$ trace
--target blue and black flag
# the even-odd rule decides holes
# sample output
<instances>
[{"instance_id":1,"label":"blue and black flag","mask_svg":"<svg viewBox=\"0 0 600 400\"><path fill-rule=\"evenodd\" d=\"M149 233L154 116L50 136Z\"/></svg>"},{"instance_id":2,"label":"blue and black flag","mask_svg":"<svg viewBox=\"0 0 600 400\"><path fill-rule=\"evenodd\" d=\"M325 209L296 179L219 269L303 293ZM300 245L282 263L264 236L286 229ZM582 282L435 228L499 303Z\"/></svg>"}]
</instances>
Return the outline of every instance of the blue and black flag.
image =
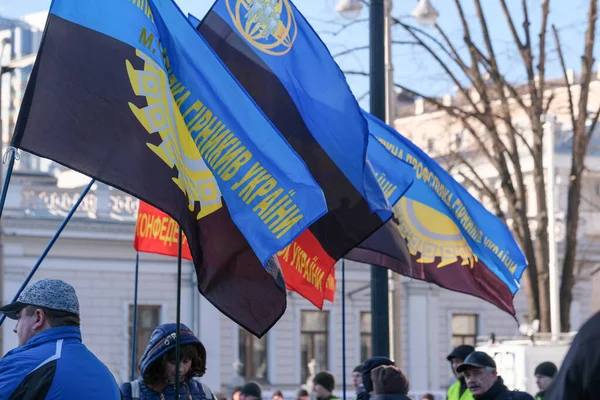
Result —
<instances>
[{"instance_id":1,"label":"blue and black flag","mask_svg":"<svg viewBox=\"0 0 600 400\"><path fill-rule=\"evenodd\" d=\"M129 193L166 212L180 224L189 242L198 275L199 289L216 307L248 330L261 336L279 319L286 307L285 284L273 256L328 210L323 192L294 148L265 116L171 0L118 0L84 1L55 0L52 4L42 44L24 97L13 140L14 146L58 162ZM151 227L167 240L177 240L177 227L158 223Z\"/></svg>"},{"instance_id":2,"label":"blue and black flag","mask_svg":"<svg viewBox=\"0 0 600 400\"><path fill-rule=\"evenodd\" d=\"M308 261L317 260L327 277L335 262L364 240L391 218L392 213L367 157L369 137L368 126L342 72L323 43L290 0L217 0L197 29L258 105L303 160L325 194L329 212L310 226L298 239L296 246ZM305 266L292 262L297 269L304 270ZM190 17L191 21L198 23L197 19Z\"/></svg>"}]
</instances>

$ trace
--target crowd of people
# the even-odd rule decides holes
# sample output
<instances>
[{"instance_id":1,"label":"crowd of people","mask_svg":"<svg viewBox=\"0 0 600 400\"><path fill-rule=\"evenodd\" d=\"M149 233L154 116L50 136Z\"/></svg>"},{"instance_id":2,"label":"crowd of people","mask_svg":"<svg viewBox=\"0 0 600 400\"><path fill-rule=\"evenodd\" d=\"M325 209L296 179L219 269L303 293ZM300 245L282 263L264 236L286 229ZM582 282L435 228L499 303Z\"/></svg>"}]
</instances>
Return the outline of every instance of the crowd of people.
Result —
<instances>
[{"instance_id":1,"label":"crowd of people","mask_svg":"<svg viewBox=\"0 0 600 400\"><path fill-rule=\"evenodd\" d=\"M67 399L110 400L169 400L173 399L198 400L229 400L229 397L217 396L200 380L206 370L206 348L187 326L180 324L180 364L176 360L176 324L162 324L154 330L139 364L140 377L119 387L110 370L81 342L79 302L73 287L62 280L44 279L26 288L14 303L0 307L0 312L17 322L15 330L18 340L18 347L8 352L0 361L0 400ZM589 400L600 398L600 380L596 379L600 371L600 312L580 329L560 369L550 362L541 363L534 372L539 391L534 400ZM506 387L492 357L467 345L460 345L446 357L457 379L448 389L446 400L533 400L531 394L510 390ZM373 356L352 371L352 382L357 392L352 400L409 400L409 380L390 358ZM296 400L335 400L335 378L330 372L322 371L313 376L312 394L302 389L297 394ZM249 382L232 393L231 400L263 400L262 388L258 382ZM285 400L281 391L274 391L271 400ZM433 395L427 393L418 400L435 400ZM176 386L176 375L180 380ZM176 397L177 385L180 393Z\"/></svg>"}]
</instances>

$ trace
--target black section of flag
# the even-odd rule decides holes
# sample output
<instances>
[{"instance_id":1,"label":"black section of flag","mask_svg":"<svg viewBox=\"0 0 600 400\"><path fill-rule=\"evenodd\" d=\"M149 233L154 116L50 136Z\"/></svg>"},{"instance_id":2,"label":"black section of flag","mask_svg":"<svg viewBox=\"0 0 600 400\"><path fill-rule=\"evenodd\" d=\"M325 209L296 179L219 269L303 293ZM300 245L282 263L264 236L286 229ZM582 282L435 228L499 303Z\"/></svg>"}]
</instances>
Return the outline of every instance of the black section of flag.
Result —
<instances>
[{"instance_id":1,"label":"black section of flag","mask_svg":"<svg viewBox=\"0 0 600 400\"><path fill-rule=\"evenodd\" d=\"M345 258L355 261L376 265L388 268L395 272L408 277L433 283L441 287L454 291L475 296L487 301L514 316L513 296L507 286L492 271L479 261L469 264L461 265L463 260L459 257L457 262L438 268L438 264L442 261L439 257L432 262L427 263L417 262L421 258L420 254L411 255L402 236L395 220L390 220L366 240L347 254Z\"/></svg>"},{"instance_id":2,"label":"black section of flag","mask_svg":"<svg viewBox=\"0 0 600 400\"><path fill-rule=\"evenodd\" d=\"M329 212L311 225L309 229L325 250L336 261L376 230L383 222L377 214L371 212L369 205L359 192L314 138L290 95L275 73L259 58L251 47L216 13L211 10L197 29L229 69L307 165L311 173L324 192L327 202Z\"/></svg>"},{"instance_id":3,"label":"black section of flag","mask_svg":"<svg viewBox=\"0 0 600 400\"><path fill-rule=\"evenodd\" d=\"M199 288L203 295L225 314L251 332L261 336L282 316L286 306L286 296L281 272L275 268L276 280L262 266L245 239L233 222L225 205L217 211L199 220L195 218L198 208L193 213L188 210L188 200L172 180L178 171L170 168L147 147L147 142L160 145L160 136L149 134L129 109L129 101L142 109L147 101L133 92L126 68L126 60L130 61L135 69L143 69L143 62L137 56L134 48L115 39L50 14L47 27L25 95L12 144L27 151L53 160L131 194L164 211L180 223L188 239L198 275Z\"/></svg>"}]
</instances>

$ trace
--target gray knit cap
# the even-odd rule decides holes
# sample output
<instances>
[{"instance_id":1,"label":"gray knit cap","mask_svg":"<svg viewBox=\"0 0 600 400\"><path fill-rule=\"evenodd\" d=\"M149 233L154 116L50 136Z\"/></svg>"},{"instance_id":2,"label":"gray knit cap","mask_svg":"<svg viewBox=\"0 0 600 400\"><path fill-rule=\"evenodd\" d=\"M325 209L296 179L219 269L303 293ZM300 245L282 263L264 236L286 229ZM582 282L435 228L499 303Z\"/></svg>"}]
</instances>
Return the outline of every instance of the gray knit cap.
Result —
<instances>
[{"instance_id":1,"label":"gray knit cap","mask_svg":"<svg viewBox=\"0 0 600 400\"><path fill-rule=\"evenodd\" d=\"M0 307L0 313L5 314L8 318L15 319L18 312L29 305L67 312L77 315L79 315L79 302L74 288L69 284L61 280L55 279L43 279L25 288L18 298L16 302Z\"/></svg>"}]
</instances>

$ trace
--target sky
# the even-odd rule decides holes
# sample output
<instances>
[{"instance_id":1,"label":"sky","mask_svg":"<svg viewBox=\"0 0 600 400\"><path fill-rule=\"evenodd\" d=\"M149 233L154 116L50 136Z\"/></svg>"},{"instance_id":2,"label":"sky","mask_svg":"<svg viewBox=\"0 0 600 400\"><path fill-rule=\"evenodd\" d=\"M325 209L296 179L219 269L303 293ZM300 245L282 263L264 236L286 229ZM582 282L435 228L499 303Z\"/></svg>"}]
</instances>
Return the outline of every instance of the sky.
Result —
<instances>
[{"instance_id":1,"label":"sky","mask_svg":"<svg viewBox=\"0 0 600 400\"><path fill-rule=\"evenodd\" d=\"M353 71L368 72L368 49L359 50L343 55L338 54L354 48L368 45L368 10L364 8L358 21L347 27L348 21L341 18L335 11L337 0L297 0L293 2L326 44L343 71ZM446 78L439 66L423 49L404 44L394 44L393 51L394 78L396 82L426 95L442 96L447 93L453 94L456 86ZM568 67L578 72L580 68L580 58L583 49L589 0L551 0L549 25L554 24L559 32ZM511 82L523 82L526 76L522 61L512 38L498 0L482 0L500 67ZM459 16L452 0L430 0L440 15L438 22L455 44L459 52L466 56ZM17 17L25 14L49 9L50 0L0 0L0 16ZM368 108L368 78L349 74L347 78L351 88L363 107ZM184 13L191 13L200 18L206 13L212 4L212 0L175 0ZM548 53L547 78L558 77L562 74L558 60L554 39L549 31L547 39ZM481 33L472 0L462 0L474 41L482 46ZM541 13L540 8L541 0L528 0L532 33L532 39L537 49ZM414 25L415 21L408 17L418 1L414 0L394 0L393 16ZM512 10L518 31L522 35L522 14L519 1L511 0ZM393 40L406 42L412 39L399 27L393 27ZM595 58L600 59L600 43L596 43ZM427 33L436 34L434 28L423 28Z\"/></svg>"}]
</instances>

